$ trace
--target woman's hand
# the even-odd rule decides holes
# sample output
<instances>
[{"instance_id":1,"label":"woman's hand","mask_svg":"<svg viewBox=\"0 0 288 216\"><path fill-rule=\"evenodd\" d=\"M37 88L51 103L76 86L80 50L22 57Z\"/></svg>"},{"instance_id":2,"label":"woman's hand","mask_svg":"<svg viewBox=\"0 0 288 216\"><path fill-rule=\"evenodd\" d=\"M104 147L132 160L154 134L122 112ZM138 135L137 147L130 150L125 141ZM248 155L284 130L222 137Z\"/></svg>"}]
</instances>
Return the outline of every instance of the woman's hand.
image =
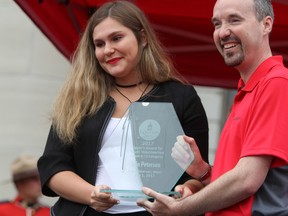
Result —
<instances>
[{"instance_id":1,"label":"woman's hand","mask_svg":"<svg viewBox=\"0 0 288 216\"><path fill-rule=\"evenodd\" d=\"M104 190L111 189L111 188L105 185L96 185L94 189L91 194L90 205L90 207L94 209L99 212L102 212L110 208L114 205L119 203L119 200L113 198L111 193L107 192L101 192L102 189L106 189Z\"/></svg>"}]
</instances>

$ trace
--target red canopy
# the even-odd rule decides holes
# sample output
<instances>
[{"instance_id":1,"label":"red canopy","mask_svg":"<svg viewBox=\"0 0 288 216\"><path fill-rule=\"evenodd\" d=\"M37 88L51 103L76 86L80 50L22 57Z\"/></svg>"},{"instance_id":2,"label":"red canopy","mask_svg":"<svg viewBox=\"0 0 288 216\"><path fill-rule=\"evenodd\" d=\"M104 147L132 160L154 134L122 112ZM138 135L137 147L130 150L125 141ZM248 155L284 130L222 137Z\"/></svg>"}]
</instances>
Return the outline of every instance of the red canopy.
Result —
<instances>
[{"instance_id":1,"label":"red canopy","mask_svg":"<svg viewBox=\"0 0 288 216\"><path fill-rule=\"evenodd\" d=\"M235 88L240 75L232 68L226 66L222 58L216 49L212 39L213 30L211 19L213 8L215 1L209 0L194 1L190 0L167 0L163 1L149 0L135 0L134 2L143 10L152 23L162 42L171 54L177 68L191 83L196 85L213 86L229 88ZM78 42L81 33L91 13L99 7L106 0L31 0L27 1L19 0L15 0L16 2L65 57L70 58ZM288 21L287 17L288 5L288 0L274 0L273 4L275 12L275 22L273 31L271 37L271 46L274 54L280 54L284 56L284 64L288 66Z\"/></svg>"}]
</instances>

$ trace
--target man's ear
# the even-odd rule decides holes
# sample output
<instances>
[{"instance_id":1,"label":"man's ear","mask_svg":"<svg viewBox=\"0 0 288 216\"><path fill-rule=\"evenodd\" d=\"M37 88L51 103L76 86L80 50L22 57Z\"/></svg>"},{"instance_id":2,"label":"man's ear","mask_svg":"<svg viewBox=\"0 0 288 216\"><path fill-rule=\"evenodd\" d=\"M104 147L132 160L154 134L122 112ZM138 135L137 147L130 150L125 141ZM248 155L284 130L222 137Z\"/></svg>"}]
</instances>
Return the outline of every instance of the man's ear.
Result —
<instances>
[{"instance_id":1,"label":"man's ear","mask_svg":"<svg viewBox=\"0 0 288 216\"><path fill-rule=\"evenodd\" d=\"M273 20L271 16L267 16L263 19L264 31L265 36L266 34L269 35L271 33L273 25Z\"/></svg>"}]
</instances>

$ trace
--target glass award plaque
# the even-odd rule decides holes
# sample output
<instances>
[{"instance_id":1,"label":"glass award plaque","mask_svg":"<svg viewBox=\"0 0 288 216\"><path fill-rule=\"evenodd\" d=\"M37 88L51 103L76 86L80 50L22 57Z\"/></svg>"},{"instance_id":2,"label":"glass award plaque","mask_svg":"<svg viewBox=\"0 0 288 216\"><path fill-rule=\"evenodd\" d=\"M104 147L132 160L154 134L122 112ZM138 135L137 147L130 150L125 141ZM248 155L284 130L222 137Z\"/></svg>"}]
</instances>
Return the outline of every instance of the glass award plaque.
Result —
<instances>
[{"instance_id":1,"label":"glass award plaque","mask_svg":"<svg viewBox=\"0 0 288 216\"><path fill-rule=\"evenodd\" d=\"M172 103L144 102L134 102L129 107L127 111L99 152L99 156L113 184L110 190L102 190L102 192L112 192L113 196L125 199L148 198L140 189L145 186L164 194L171 195L178 194L171 191L179 179L193 160L193 155L187 160L179 165L171 156L172 149L176 141L176 137L184 133Z\"/></svg>"}]
</instances>

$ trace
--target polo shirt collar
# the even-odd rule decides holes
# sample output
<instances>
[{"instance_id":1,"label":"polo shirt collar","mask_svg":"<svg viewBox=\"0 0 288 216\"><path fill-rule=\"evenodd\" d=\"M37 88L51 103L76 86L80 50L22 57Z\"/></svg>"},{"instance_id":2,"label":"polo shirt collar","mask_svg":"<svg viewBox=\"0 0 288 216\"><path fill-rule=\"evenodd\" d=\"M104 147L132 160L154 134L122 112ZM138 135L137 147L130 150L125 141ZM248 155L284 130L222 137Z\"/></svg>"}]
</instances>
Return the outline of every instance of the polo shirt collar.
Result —
<instances>
[{"instance_id":1,"label":"polo shirt collar","mask_svg":"<svg viewBox=\"0 0 288 216\"><path fill-rule=\"evenodd\" d=\"M238 85L238 91L248 91L246 92L252 91L256 86L262 77L263 77L276 65L283 65L283 57L281 56L273 56L271 57L270 57L260 64L258 67L251 76L245 86L245 84L242 79L239 80Z\"/></svg>"}]
</instances>

